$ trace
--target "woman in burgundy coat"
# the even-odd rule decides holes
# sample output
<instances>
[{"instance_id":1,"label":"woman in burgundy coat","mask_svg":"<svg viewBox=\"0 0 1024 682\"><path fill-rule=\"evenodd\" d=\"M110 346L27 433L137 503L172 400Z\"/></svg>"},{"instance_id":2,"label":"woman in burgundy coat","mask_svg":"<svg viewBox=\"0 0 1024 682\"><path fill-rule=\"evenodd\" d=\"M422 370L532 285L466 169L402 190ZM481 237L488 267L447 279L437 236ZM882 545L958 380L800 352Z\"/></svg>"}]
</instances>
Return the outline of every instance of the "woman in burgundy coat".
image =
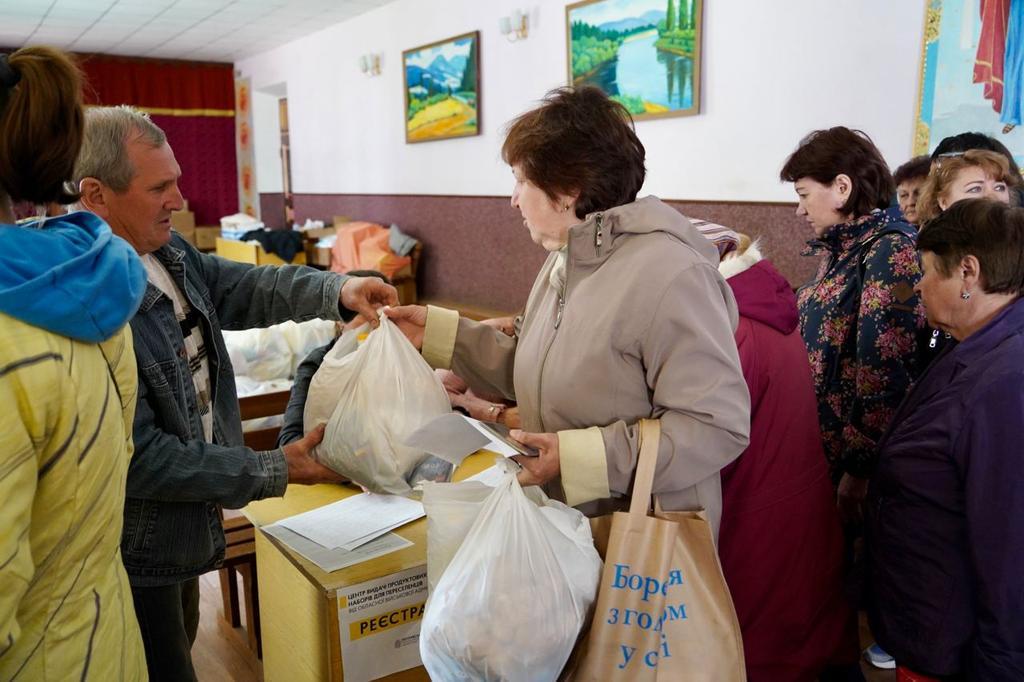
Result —
<instances>
[{"instance_id":1,"label":"woman in burgundy coat","mask_svg":"<svg viewBox=\"0 0 1024 682\"><path fill-rule=\"evenodd\" d=\"M722 471L723 513L720 534L720 558L741 626L749 679L756 681L814 680L828 664L858 657L855 624L841 590L842 562L842 533L821 442L816 400L806 348L799 331L796 298L789 284L744 236L739 251L726 256L720 267L739 304L740 321L735 334L742 367L751 398L751 432L748 450Z\"/></svg>"}]
</instances>

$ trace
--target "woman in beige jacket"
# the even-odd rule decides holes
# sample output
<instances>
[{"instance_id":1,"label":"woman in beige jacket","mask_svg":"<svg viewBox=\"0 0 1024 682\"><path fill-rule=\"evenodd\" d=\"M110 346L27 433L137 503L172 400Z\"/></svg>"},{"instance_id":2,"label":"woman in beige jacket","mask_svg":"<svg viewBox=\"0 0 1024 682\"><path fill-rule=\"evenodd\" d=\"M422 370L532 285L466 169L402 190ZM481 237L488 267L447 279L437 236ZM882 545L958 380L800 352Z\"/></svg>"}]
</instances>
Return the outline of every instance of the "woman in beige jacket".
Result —
<instances>
[{"instance_id":1,"label":"woman in beige jacket","mask_svg":"<svg viewBox=\"0 0 1024 682\"><path fill-rule=\"evenodd\" d=\"M738 319L736 301L718 270L718 250L679 213L653 196L635 200L644 178L644 151L625 109L593 87L556 89L541 106L512 122L502 154L517 179L511 202L522 214L532 239L550 253L534 284L515 336L511 337L438 307L403 306L387 312L434 367L450 368L473 388L501 394L518 402L524 431L512 435L539 450L539 458L519 458L522 484L544 484L550 493L592 516L622 507L629 495L638 452L638 419L661 419L661 439L654 491L666 510L704 508L716 533L721 512L720 470L739 455L748 443L750 404L733 334Z\"/></svg>"}]
</instances>

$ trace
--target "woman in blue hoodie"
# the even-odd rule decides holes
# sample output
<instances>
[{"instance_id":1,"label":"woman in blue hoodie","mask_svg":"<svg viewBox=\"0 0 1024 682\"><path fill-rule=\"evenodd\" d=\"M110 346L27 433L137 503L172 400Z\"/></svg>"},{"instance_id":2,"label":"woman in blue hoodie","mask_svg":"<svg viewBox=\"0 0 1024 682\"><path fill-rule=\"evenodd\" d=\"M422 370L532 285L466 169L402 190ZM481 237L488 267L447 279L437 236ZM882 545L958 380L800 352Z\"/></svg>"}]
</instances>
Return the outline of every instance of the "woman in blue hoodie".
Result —
<instances>
[{"instance_id":1,"label":"woman in blue hoodie","mask_svg":"<svg viewBox=\"0 0 1024 682\"><path fill-rule=\"evenodd\" d=\"M69 204L77 198L65 188L83 139L82 80L76 65L63 53L38 46L0 56L0 406L0 606L0 679L54 680L58 679L133 680L146 678L145 658L120 549L126 474L132 450L131 430L136 397L136 370L128 322L140 303L146 283L144 268L132 248L92 214L81 212L38 221L27 226L15 226L11 201Z\"/></svg>"}]
</instances>

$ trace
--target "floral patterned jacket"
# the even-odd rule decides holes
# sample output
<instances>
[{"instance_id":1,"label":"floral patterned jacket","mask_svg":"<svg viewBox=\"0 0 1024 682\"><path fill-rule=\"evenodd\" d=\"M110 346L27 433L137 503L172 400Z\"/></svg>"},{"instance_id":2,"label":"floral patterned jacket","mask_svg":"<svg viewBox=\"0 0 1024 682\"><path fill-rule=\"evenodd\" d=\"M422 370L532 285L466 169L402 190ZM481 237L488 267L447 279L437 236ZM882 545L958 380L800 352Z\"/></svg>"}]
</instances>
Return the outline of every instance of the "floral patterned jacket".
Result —
<instances>
[{"instance_id":1,"label":"floral patterned jacket","mask_svg":"<svg viewBox=\"0 0 1024 682\"><path fill-rule=\"evenodd\" d=\"M832 227L821 239L810 241L804 255L826 254L814 280L798 291L800 324L813 372L825 452L833 482L837 484L844 473L869 478L876 460L876 445L917 373L916 335L925 322L914 287L920 277L920 261L915 247L916 233L910 225L886 213L877 211L857 220Z\"/></svg>"}]
</instances>

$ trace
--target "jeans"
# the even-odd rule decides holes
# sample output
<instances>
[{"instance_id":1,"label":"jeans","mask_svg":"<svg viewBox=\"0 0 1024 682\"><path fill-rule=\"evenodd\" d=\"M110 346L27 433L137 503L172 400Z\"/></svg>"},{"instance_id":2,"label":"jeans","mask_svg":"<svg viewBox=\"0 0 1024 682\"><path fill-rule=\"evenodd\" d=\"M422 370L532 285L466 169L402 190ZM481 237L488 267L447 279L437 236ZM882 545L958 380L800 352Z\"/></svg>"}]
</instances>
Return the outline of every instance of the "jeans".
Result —
<instances>
[{"instance_id":1,"label":"jeans","mask_svg":"<svg viewBox=\"0 0 1024 682\"><path fill-rule=\"evenodd\" d=\"M194 682L196 678L191 656L191 649L196 637L199 621L199 587L198 578L193 578L166 586L132 588L133 599L144 645L150 681L185 682Z\"/></svg>"}]
</instances>

